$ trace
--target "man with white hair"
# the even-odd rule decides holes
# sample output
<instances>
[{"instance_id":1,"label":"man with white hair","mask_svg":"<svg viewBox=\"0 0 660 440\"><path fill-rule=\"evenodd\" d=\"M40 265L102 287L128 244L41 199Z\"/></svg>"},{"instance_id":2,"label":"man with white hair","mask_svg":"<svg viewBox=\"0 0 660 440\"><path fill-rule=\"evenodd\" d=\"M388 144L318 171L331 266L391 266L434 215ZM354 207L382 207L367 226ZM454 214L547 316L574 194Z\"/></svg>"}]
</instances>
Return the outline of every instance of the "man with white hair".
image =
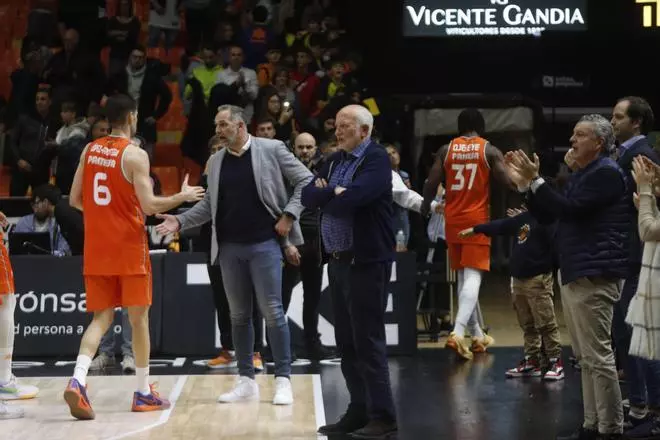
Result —
<instances>
[{"instance_id":1,"label":"man with white hair","mask_svg":"<svg viewBox=\"0 0 660 440\"><path fill-rule=\"evenodd\" d=\"M336 423L321 427L318 432L325 435L351 434L353 438L384 438L397 432L396 416L390 384L386 349L384 315L387 299L387 285L390 277L395 245L393 225L392 180L390 160L384 148L372 140L373 118L367 109L358 105L349 105L340 110L336 119L336 135L340 151L330 156L314 180L302 190L302 204L309 209L321 208L321 248L329 258L328 272L335 322L335 335L341 358L342 370L350 396L350 403L346 414Z\"/></svg>"},{"instance_id":2,"label":"man with white hair","mask_svg":"<svg viewBox=\"0 0 660 440\"><path fill-rule=\"evenodd\" d=\"M507 153L506 159L512 178L519 188L528 188L529 210L540 223L557 222L556 244L559 261L561 294L566 325L570 334L573 348L581 366L584 419L582 427L572 435L559 439L572 440L605 439L609 440L622 439L623 417L621 395L611 342L613 309L621 294L621 281L628 274L628 237L630 220L624 171L608 154L615 141L611 123L600 115L586 115L576 124L570 141L572 147L566 157L567 164L574 170L563 194L556 191L539 176L539 160L536 155L531 159L522 151Z\"/></svg>"}]
</instances>

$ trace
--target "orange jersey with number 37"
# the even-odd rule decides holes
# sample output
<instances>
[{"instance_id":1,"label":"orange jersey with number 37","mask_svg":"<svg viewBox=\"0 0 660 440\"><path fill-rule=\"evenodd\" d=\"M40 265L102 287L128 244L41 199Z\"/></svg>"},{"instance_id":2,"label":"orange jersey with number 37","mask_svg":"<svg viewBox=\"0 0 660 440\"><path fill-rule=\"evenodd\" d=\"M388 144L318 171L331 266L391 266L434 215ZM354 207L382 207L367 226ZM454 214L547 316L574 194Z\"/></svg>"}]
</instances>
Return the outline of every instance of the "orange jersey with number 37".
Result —
<instances>
[{"instance_id":1,"label":"orange jersey with number 37","mask_svg":"<svg viewBox=\"0 0 660 440\"><path fill-rule=\"evenodd\" d=\"M481 234L466 238L458 238L458 231L489 221L490 213L490 169L485 152L488 141L480 137L457 137L450 142L444 162L445 184L445 198L446 204L445 209L447 242L455 243L490 244L490 238Z\"/></svg>"},{"instance_id":2,"label":"orange jersey with number 37","mask_svg":"<svg viewBox=\"0 0 660 440\"><path fill-rule=\"evenodd\" d=\"M146 274L150 272L150 263L145 225L145 218L132 183L128 181L124 172L122 160L126 149L132 144L129 139L116 136L106 136L90 143L83 158L83 172L82 195L85 236L83 275L131 275Z\"/></svg>"}]
</instances>

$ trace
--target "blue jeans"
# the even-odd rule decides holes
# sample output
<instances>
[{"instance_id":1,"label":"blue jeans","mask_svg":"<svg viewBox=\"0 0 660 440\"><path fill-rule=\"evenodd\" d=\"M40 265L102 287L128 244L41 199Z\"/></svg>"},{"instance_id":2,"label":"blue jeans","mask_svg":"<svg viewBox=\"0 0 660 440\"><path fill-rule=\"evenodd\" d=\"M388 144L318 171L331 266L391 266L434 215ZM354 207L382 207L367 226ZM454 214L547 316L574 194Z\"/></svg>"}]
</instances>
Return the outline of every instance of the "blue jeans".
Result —
<instances>
[{"instance_id":1,"label":"blue jeans","mask_svg":"<svg viewBox=\"0 0 660 440\"><path fill-rule=\"evenodd\" d=\"M622 291L621 298L614 308L613 331L617 350L620 354L628 388L630 405L641 409L647 406L653 408L660 408L660 362L643 359L628 354L633 329L624 321L631 301L637 290L639 275L626 278Z\"/></svg>"},{"instance_id":2,"label":"blue jeans","mask_svg":"<svg viewBox=\"0 0 660 440\"><path fill-rule=\"evenodd\" d=\"M240 376L254 377L253 357L254 333L252 318L253 289L259 309L266 322L267 330L275 363L275 376L290 377L291 369L290 334L282 303L282 265L283 257L281 249L275 239L255 244L224 243L219 246L219 261L223 277L223 283L228 300L232 325L233 340Z\"/></svg>"},{"instance_id":3,"label":"blue jeans","mask_svg":"<svg viewBox=\"0 0 660 440\"><path fill-rule=\"evenodd\" d=\"M122 342L121 347L122 356L129 356L133 357L132 344L132 330L129 319L127 309L125 308L120 312L114 312L117 313L121 313L122 322L121 327ZM113 323L101 340L99 350L99 352L107 355L111 357L115 357L115 327Z\"/></svg>"}]
</instances>

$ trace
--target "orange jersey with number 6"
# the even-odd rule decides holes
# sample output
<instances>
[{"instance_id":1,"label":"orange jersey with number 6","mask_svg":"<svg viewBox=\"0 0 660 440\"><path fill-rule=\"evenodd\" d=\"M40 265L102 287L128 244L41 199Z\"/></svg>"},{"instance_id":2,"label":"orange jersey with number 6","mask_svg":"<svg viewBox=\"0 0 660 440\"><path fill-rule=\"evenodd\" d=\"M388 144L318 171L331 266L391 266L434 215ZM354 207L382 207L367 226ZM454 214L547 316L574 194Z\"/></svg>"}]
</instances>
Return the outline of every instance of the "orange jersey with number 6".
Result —
<instances>
[{"instance_id":1,"label":"orange jersey with number 6","mask_svg":"<svg viewBox=\"0 0 660 440\"><path fill-rule=\"evenodd\" d=\"M490 237L480 234L467 238L459 238L458 233L462 230L489 221L490 213L490 169L485 152L488 141L480 137L458 137L451 141L444 161L445 183L445 209L447 242L456 243L490 244Z\"/></svg>"},{"instance_id":2,"label":"orange jersey with number 6","mask_svg":"<svg viewBox=\"0 0 660 440\"><path fill-rule=\"evenodd\" d=\"M122 162L126 149L132 144L129 139L116 136L106 136L90 143L83 158L83 168L82 197L85 235L83 275L136 275L150 273L150 262L144 216L132 183L128 181L124 172Z\"/></svg>"}]
</instances>

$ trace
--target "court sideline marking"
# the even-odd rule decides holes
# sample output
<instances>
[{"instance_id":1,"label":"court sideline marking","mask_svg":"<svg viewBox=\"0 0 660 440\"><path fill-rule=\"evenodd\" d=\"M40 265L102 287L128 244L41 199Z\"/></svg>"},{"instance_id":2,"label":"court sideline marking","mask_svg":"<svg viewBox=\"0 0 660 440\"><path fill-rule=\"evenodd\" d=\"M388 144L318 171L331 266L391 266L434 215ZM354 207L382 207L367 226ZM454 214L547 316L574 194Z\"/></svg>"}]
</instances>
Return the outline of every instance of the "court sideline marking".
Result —
<instances>
[{"instance_id":1,"label":"court sideline marking","mask_svg":"<svg viewBox=\"0 0 660 440\"><path fill-rule=\"evenodd\" d=\"M313 382L313 392L314 398L315 416L317 429L322 426L326 424L325 412L323 396L323 392L320 374L314 374L312 378Z\"/></svg>"},{"instance_id":2,"label":"court sideline marking","mask_svg":"<svg viewBox=\"0 0 660 440\"><path fill-rule=\"evenodd\" d=\"M105 440L117 440L125 438L147 431L164 424L169 420L170 416L176 405L176 403L181 394L186 382L188 378L188 375L184 375L179 377L170 394L169 399L171 406L162 413L158 421L133 431L108 438Z\"/></svg>"}]
</instances>

